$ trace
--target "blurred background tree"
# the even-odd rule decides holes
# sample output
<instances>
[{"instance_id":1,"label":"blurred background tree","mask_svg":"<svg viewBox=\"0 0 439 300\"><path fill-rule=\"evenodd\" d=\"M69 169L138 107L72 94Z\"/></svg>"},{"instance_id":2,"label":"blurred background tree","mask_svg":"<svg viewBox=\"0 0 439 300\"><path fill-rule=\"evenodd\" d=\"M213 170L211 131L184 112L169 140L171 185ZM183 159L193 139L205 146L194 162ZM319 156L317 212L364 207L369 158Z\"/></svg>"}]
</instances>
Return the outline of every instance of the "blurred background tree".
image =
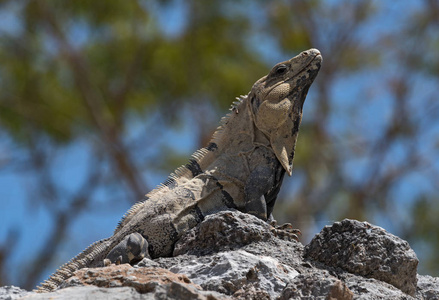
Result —
<instances>
[{"instance_id":1,"label":"blurred background tree","mask_svg":"<svg viewBox=\"0 0 439 300\"><path fill-rule=\"evenodd\" d=\"M377 224L409 241L420 259L419 273L439 276L439 195L438 132L439 103L437 93L439 69L439 3L433 0L403 2L387 1L307 1L303 0L277 1L108 1L2 0L0 6L0 187L2 208L0 214L0 285L13 284L30 289L92 242L109 236L125 211L177 167L185 163L192 152L206 145L220 118L236 96L247 93L254 81L266 74L273 65L311 47L321 49L324 64L306 102L292 178L286 178L274 213L279 222L291 222L302 231L304 244L325 225L344 218L352 218Z\"/></svg>"}]
</instances>

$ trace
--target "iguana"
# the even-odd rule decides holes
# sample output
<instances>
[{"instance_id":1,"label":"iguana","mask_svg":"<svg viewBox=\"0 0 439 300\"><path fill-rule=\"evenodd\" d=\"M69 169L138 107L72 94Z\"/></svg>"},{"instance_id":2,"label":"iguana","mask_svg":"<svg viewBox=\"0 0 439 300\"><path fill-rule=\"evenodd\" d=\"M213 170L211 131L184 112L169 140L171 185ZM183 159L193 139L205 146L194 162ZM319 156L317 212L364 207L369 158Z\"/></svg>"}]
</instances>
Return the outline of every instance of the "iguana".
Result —
<instances>
[{"instance_id":1,"label":"iguana","mask_svg":"<svg viewBox=\"0 0 439 300\"><path fill-rule=\"evenodd\" d=\"M159 257L172 256L175 242L186 232L202 221L205 216L220 211L234 209L254 215L268 222L273 221L272 211L285 174L291 175L295 146L302 117L302 110L306 95L321 66L322 56L318 50L311 49L301 53L293 58L275 65L267 75L256 81L248 95L239 97L233 105L230 113L222 119L208 146L195 152L188 164L179 168L161 185L147 194L144 200L132 206L119 223L112 236L94 243L59 269L36 290L40 292L47 292L55 289L75 271L85 267L98 267L113 263L134 263L145 257L155 258Z\"/></svg>"}]
</instances>

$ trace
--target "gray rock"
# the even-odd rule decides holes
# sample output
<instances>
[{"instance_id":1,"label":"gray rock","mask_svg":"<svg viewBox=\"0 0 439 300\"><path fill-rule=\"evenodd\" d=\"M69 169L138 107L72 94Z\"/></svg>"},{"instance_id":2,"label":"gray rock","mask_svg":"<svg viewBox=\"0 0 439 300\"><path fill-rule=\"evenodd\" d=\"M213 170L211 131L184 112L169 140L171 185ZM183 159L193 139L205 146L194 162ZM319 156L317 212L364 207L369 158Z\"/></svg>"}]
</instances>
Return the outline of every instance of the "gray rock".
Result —
<instances>
[{"instance_id":1,"label":"gray rock","mask_svg":"<svg viewBox=\"0 0 439 300\"><path fill-rule=\"evenodd\" d=\"M439 278L435 278L430 276L418 275L418 283L417 298L422 299L435 300L439 300Z\"/></svg>"},{"instance_id":2,"label":"gray rock","mask_svg":"<svg viewBox=\"0 0 439 300\"><path fill-rule=\"evenodd\" d=\"M192 282L201 286L204 290L215 291L228 295L233 295L243 289L250 289L250 285L255 291L260 292L264 291L271 299L278 297L288 283L300 274L290 266L280 263L277 259L266 256L259 256L240 250L223 252L209 256L196 257L172 266L169 270L175 273L183 273L188 276Z\"/></svg>"},{"instance_id":3,"label":"gray rock","mask_svg":"<svg viewBox=\"0 0 439 300\"><path fill-rule=\"evenodd\" d=\"M354 294L354 298L357 299L367 300L374 299L384 299L401 300L416 299L411 296L403 292L399 289L388 283L371 278L366 278L361 276L350 274L344 274L339 277Z\"/></svg>"},{"instance_id":4,"label":"gray rock","mask_svg":"<svg viewBox=\"0 0 439 300\"><path fill-rule=\"evenodd\" d=\"M216 214L207 216L202 223L186 233L175 245L173 256L185 254L204 255L221 251L237 249L249 244L261 241L266 241L274 237L271 231L272 227L262 220L251 215L232 210L228 211L220 212Z\"/></svg>"},{"instance_id":5,"label":"gray rock","mask_svg":"<svg viewBox=\"0 0 439 300\"><path fill-rule=\"evenodd\" d=\"M5 287L0 287L0 300L9 300L18 299L24 296L29 293L29 292L18 287L14 286L3 286Z\"/></svg>"},{"instance_id":6,"label":"gray rock","mask_svg":"<svg viewBox=\"0 0 439 300\"><path fill-rule=\"evenodd\" d=\"M153 295L147 294L141 294L137 293L135 289L131 287L102 288L92 286L82 286L80 287L71 287L54 291L50 293L32 293L27 296L22 300L44 300L48 299L65 300L81 300L85 299L102 300L109 300L107 299L116 300L130 299L137 300L144 300L155 299Z\"/></svg>"},{"instance_id":7,"label":"gray rock","mask_svg":"<svg viewBox=\"0 0 439 300\"><path fill-rule=\"evenodd\" d=\"M353 299L354 293L341 281L327 274L321 273L316 273L309 275L299 275L286 286L278 300L299 299L319 299L324 300L328 299L349 300Z\"/></svg>"},{"instance_id":8,"label":"gray rock","mask_svg":"<svg viewBox=\"0 0 439 300\"><path fill-rule=\"evenodd\" d=\"M191 300L225 300L230 298L223 295L211 292L207 292L199 291L178 283L174 282L168 285L156 287L154 293L146 293L144 294L137 292L135 288L131 287L119 287L105 288L93 286L85 286L69 287L64 289L60 289L50 293L38 294L40 293L31 293L21 299L26 300L44 300L48 299L65 300L81 300L86 299L101 300L123 300L127 299L142 300L160 300L171 299L180 300L184 299Z\"/></svg>"},{"instance_id":9,"label":"gray rock","mask_svg":"<svg viewBox=\"0 0 439 300\"><path fill-rule=\"evenodd\" d=\"M418 299L439 299L439 278L418 275L416 284L416 256L407 243L377 227L356 221L346 220L323 229L305 249L300 243L293 241L266 223L250 215L234 211L219 213L208 217L179 241L175 252L179 256L144 260L133 267L129 265L113 265L103 268L87 268L77 271L74 276L64 282L64 287L71 287L44 294L28 293L17 288L5 287L0 290L0 299L17 299L10 295L26 295L25 299L161 299L282 299L416 299L406 293L412 293Z\"/></svg>"},{"instance_id":10,"label":"gray rock","mask_svg":"<svg viewBox=\"0 0 439 300\"><path fill-rule=\"evenodd\" d=\"M370 278L374 278L391 284L406 293L413 296L416 292L417 280L416 274L418 262L416 255L407 242L387 232L383 229L369 224L369 223L346 219L341 222L336 222L331 226L327 226L317 235L313 239L305 248L305 256L313 260L321 262L327 266L340 268L348 272Z\"/></svg>"},{"instance_id":11,"label":"gray rock","mask_svg":"<svg viewBox=\"0 0 439 300\"><path fill-rule=\"evenodd\" d=\"M145 258L143 259L135 265L134 266L135 268L140 267L160 267L160 265L156 262L149 258Z\"/></svg>"}]
</instances>

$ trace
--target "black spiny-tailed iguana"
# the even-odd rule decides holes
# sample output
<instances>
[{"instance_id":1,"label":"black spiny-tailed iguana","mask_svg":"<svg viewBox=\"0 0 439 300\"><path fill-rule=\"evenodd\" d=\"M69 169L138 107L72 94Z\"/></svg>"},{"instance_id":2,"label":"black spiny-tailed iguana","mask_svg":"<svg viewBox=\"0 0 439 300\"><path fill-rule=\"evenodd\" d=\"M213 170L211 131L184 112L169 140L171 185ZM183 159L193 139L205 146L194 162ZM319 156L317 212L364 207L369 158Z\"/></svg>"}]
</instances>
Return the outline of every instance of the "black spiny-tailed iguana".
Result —
<instances>
[{"instance_id":1,"label":"black spiny-tailed iguana","mask_svg":"<svg viewBox=\"0 0 439 300\"><path fill-rule=\"evenodd\" d=\"M205 216L222 210L235 209L252 214L269 222L273 220L271 215L285 172L291 175L293 159L298 132L302 116L302 108L309 88L320 69L322 57L317 49L310 49L287 61L275 65L268 75L263 77L256 82L247 96L241 96L232 107L232 112L223 118L209 145L195 152L189 163L176 170L165 183L147 194L145 200L134 205L124 216L111 237L94 243L59 269L38 288L37 292L45 292L54 290L75 271L85 267L98 267L113 263L133 263L147 257L172 256L174 244L182 235L202 221Z\"/></svg>"}]
</instances>

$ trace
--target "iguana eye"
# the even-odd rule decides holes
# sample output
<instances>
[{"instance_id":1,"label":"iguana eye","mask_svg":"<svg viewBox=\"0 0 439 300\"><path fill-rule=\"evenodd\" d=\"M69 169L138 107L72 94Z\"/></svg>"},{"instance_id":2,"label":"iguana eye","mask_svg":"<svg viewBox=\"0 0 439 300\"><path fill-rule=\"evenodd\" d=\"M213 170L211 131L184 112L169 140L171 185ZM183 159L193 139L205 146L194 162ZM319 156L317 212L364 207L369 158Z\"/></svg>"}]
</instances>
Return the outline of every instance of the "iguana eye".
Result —
<instances>
[{"instance_id":1,"label":"iguana eye","mask_svg":"<svg viewBox=\"0 0 439 300\"><path fill-rule=\"evenodd\" d=\"M284 64L280 64L282 65L278 65L275 69L274 73L277 75L281 75L285 73L287 70L287 66Z\"/></svg>"}]
</instances>

